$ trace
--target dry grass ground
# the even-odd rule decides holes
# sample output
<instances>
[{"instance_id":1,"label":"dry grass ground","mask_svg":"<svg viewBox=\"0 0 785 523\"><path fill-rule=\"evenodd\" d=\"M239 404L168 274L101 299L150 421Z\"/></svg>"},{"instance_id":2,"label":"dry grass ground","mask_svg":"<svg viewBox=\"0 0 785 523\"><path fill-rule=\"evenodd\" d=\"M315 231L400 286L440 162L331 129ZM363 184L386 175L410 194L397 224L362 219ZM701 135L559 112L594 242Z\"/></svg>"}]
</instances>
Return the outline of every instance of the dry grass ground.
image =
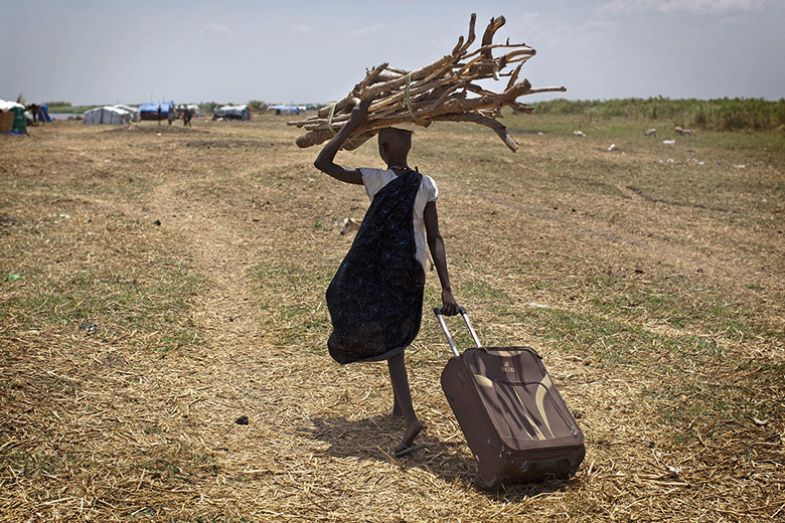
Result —
<instances>
[{"instance_id":1,"label":"dry grass ground","mask_svg":"<svg viewBox=\"0 0 785 523\"><path fill-rule=\"evenodd\" d=\"M486 130L446 124L416 136L413 163L435 177L441 188L440 211L457 298L471 310L481 336L490 344L530 344L537 347L587 435L588 458L574 479L486 493L472 485L474 465L437 381L449 352L430 315L408 357L416 407L429 428L422 451L398 460L389 455L402 427L389 417L391 394L383 363L341 368L326 353L329 324L322 293L352 240L337 234L340 219L361 216L368 203L361 188L336 183L311 168L315 151L294 148L295 131L269 116L249 124L197 121L192 130L144 123L125 129L62 123L33 130L30 138L0 138L0 521L386 521L732 521L785 520L785 136L781 133L701 133L663 146L670 130L661 125L659 139L644 138L645 123L584 121L553 117L507 117L523 148L513 156ZM379 165L372 145L340 158L348 165ZM437 280L430 275L425 306L436 305ZM571 136L578 125L589 137ZM622 152L606 151L612 141Z\"/></svg>"}]
</instances>

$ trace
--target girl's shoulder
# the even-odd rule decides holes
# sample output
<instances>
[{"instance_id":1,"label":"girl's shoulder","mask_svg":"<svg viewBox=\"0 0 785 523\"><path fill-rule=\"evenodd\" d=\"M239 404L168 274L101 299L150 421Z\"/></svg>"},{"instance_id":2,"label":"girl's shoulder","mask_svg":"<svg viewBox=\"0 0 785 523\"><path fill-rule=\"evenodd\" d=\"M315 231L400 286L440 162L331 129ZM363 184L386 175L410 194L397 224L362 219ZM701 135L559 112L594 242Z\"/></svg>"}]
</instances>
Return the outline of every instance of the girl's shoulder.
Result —
<instances>
[{"instance_id":1,"label":"girl's shoulder","mask_svg":"<svg viewBox=\"0 0 785 523\"><path fill-rule=\"evenodd\" d=\"M422 180L421 185L427 197L427 201L437 201L439 192L438 187L435 181L431 176L422 174Z\"/></svg>"},{"instance_id":2,"label":"girl's shoulder","mask_svg":"<svg viewBox=\"0 0 785 523\"><path fill-rule=\"evenodd\" d=\"M371 168L367 168L363 167L358 169L362 177L362 180L369 198L373 199L374 195L396 175L390 171L385 169Z\"/></svg>"},{"instance_id":3,"label":"girl's shoulder","mask_svg":"<svg viewBox=\"0 0 785 523\"><path fill-rule=\"evenodd\" d=\"M361 167L357 169L364 175L373 176L377 176L381 175L387 171L386 169L373 168L367 167Z\"/></svg>"}]
</instances>

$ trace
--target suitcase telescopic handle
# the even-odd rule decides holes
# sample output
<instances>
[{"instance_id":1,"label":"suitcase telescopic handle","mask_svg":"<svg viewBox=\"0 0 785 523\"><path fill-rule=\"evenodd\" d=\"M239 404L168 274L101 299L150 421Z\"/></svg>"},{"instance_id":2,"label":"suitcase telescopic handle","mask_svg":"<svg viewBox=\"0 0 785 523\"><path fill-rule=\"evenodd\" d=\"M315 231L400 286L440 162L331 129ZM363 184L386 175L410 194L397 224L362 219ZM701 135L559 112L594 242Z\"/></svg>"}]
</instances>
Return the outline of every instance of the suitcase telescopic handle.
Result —
<instances>
[{"instance_id":1,"label":"suitcase telescopic handle","mask_svg":"<svg viewBox=\"0 0 785 523\"><path fill-rule=\"evenodd\" d=\"M455 356L460 357L460 352L459 352L455 342L451 335L445 320L441 308L437 307L433 309L433 311L446 337L451 350ZM463 307L459 307L458 311L465 323L477 347L481 348L481 342L472 324L467 312Z\"/></svg>"}]
</instances>

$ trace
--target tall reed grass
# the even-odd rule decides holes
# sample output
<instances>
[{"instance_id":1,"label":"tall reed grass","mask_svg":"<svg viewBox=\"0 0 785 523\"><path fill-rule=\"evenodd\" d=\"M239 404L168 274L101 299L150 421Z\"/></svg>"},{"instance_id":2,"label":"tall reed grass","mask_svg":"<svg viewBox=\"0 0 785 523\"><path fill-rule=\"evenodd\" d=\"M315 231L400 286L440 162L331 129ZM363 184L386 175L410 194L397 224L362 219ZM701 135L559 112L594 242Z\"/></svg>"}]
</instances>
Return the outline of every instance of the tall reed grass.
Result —
<instances>
[{"instance_id":1,"label":"tall reed grass","mask_svg":"<svg viewBox=\"0 0 785 523\"><path fill-rule=\"evenodd\" d=\"M785 130L785 98L775 101L753 98L728 98L704 100L696 99L673 99L657 97L648 99L634 98L603 100L578 100L574 101L562 99L534 103L535 113L544 114L583 115L602 118L609 117L621 117L644 120L659 120L672 121L674 125L714 130Z\"/></svg>"}]
</instances>

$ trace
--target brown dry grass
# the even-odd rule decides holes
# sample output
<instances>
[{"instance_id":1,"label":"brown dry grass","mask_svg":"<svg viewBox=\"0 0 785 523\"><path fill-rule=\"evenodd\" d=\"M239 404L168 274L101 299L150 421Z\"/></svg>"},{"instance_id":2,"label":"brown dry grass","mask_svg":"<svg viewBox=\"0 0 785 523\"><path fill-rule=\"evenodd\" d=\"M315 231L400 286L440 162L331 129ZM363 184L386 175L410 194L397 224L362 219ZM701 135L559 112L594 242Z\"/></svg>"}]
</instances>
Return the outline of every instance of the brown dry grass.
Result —
<instances>
[{"instance_id":1,"label":"brown dry grass","mask_svg":"<svg viewBox=\"0 0 785 523\"><path fill-rule=\"evenodd\" d=\"M596 122L585 141L571 136L575 121L552 117L508 118L522 139L522 150L514 156L483 131L449 124L416 136L413 162L441 184L440 211L458 299L470 308L481 335L489 344L530 343L538 348L587 435L588 458L571 481L514 487L491 495L473 486L473 463L437 382L449 351L429 316L408 358L416 408L429 427L424 450L398 461L388 454L402 427L388 416L392 397L382 364L341 368L329 359L324 344L329 328L322 293L351 240L338 236L337 221L347 216L360 217L367 204L361 188L341 185L313 171L311 152L298 150L282 120L265 117L247 125L198 121L192 131L141 124L128 130L64 123L33 130L32 138L0 138L0 500L0 520L187 521L473 521L632 520L735 521L785 518L785 384L783 354L785 319L785 140L781 134L700 134L669 147L640 136L637 126L620 121ZM344 155L346 164L379 165L372 146ZM430 277L426 305L436 303L436 277ZM85 321L99 326L93 335L78 327ZM21 281L4 281L8 271L22 275ZM625 154L605 151L612 140ZM234 423L245 414L249 425Z\"/></svg>"}]
</instances>

